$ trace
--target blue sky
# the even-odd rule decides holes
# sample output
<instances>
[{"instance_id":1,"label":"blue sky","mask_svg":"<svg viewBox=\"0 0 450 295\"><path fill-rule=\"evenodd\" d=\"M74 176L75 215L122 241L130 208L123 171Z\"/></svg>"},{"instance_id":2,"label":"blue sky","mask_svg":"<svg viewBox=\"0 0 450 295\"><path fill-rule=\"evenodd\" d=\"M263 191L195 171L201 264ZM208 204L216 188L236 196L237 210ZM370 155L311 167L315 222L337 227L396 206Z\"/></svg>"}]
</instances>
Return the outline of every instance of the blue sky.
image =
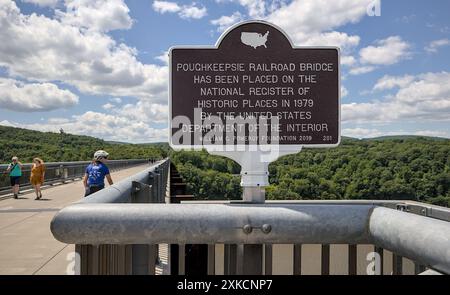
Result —
<instances>
[{"instance_id":1,"label":"blue sky","mask_svg":"<svg viewBox=\"0 0 450 295\"><path fill-rule=\"evenodd\" d=\"M411 134L450 137L450 1L442 0L425 1L381 0L381 16L368 16L367 6L373 4L374 0L294 0L290 1L238 0L174 1L128 0L24 0L20 1L0 0L0 120L0 124L47 131L56 131L62 128L71 133L90 135L106 139L133 142L161 141L167 139L167 92L168 70L164 59L166 50L173 45L214 45L223 29L239 21L251 19L262 19L272 22L285 30L296 45L331 45L342 47L342 134L359 138L399 134Z\"/></svg>"}]
</instances>

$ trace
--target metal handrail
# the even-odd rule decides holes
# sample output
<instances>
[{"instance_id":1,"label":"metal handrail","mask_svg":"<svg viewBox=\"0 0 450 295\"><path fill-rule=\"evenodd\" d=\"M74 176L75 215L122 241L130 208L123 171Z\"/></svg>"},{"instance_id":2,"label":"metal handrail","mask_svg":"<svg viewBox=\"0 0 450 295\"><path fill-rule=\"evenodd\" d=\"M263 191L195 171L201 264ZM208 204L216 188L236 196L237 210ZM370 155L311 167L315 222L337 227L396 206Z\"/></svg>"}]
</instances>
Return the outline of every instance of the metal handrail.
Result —
<instances>
[{"instance_id":1,"label":"metal handrail","mask_svg":"<svg viewBox=\"0 0 450 295\"><path fill-rule=\"evenodd\" d=\"M56 239L65 243L76 243L77 252L82 254L85 274L107 273L154 274L155 265L147 262L154 262L158 244L164 243L179 245L180 273L184 270L184 250L186 244L208 244L208 273L215 273L209 261L214 261L214 245L224 244L227 258L233 260L233 245L265 245L266 274L271 272L271 244L294 244L294 269L297 274L302 244L322 244L322 273L329 273L330 244L348 244L349 274L356 273L356 245L373 244L377 253L383 253L383 249L393 252L393 274L401 274L402 256L416 261L416 273L421 273L428 267L450 275L450 209L411 201L370 200L320 201L269 201L264 204L250 204L238 201L186 202L179 204L147 204L152 203L164 203L169 177L169 159L164 159L143 171L61 210L51 222L51 230ZM99 263L108 263L100 256L103 252L111 254L114 259L111 268L95 269ZM124 269L114 265L126 265Z\"/></svg>"},{"instance_id":2,"label":"metal handrail","mask_svg":"<svg viewBox=\"0 0 450 295\"><path fill-rule=\"evenodd\" d=\"M375 207L369 219L368 229L372 243L380 247L391 250L400 255L411 259L445 273L450 274L450 222L435 219L382 207Z\"/></svg>"},{"instance_id":3,"label":"metal handrail","mask_svg":"<svg viewBox=\"0 0 450 295\"><path fill-rule=\"evenodd\" d=\"M69 161L65 162L46 162L45 165L47 168L50 167L58 167L62 165L67 167L74 166L85 165L91 163L91 161ZM140 162L145 161L143 162L148 162L148 159L122 159L120 160L109 160L108 163L112 164L116 163L131 162ZM6 170L9 164L0 164L0 171L3 172ZM27 168L32 168L30 167L34 164L32 163L23 163L22 165Z\"/></svg>"},{"instance_id":4,"label":"metal handrail","mask_svg":"<svg viewBox=\"0 0 450 295\"><path fill-rule=\"evenodd\" d=\"M136 174L122 180L102 190L79 201L79 203L83 204L92 203L129 203L133 194L133 182L138 183L149 184L151 178L153 174L158 173L161 165L167 165L167 159L160 161L158 161L142 171Z\"/></svg>"},{"instance_id":5,"label":"metal handrail","mask_svg":"<svg viewBox=\"0 0 450 295\"><path fill-rule=\"evenodd\" d=\"M244 204L173 204L169 205L159 204L78 204L67 207L60 211L52 222L52 231L56 239L66 243L91 244L155 244L162 243L185 244L353 244L373 244L443 272L450 273L450 223L445 221L384 207L380 204L391 206L396 202L366 201L352 204L329 202L333 204L302 204L302 202L269 202L264 205ZM405 205L405 201L396 203Z\"/></svg>"},{"instance_id":6,"label":"metal handrail","mask_svg":"<svg viewBox=\"0 0 450 295\"><path fill-rule=\"evenodd\" d=\"M57 239L66 243L97 244L108 243L125 243L148 244L168 243L177 244L243 244L265 244L278 243L285 244L308 243L358 244L370 242L365 228L372 206L333 205L320 208L316 206L294 204L284 206L268 204L264 205L172 204L146 204L140 205L130 204L116 205L118 204L86 205L66 206L57 216L52 224L52 231ZM82 230L89 227L89 233Z\"/></svg>"}]
</instances>

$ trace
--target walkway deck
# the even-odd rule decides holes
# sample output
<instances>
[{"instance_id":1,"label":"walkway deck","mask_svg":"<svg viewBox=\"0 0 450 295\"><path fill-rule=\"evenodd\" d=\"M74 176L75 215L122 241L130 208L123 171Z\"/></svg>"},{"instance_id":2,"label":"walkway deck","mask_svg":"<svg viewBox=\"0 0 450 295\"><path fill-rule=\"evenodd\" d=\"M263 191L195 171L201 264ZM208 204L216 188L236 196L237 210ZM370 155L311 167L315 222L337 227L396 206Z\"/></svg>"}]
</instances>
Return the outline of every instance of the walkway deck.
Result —
<instances>
[{"instance_id":1,"label":"walkway deck","mask_svg":"<svg viewBox=\"0 0 450 295\"><path fill-rule=\"evenodd\" d=\"M57 211L71 203L80 199L84 192L83 186L79 180L67 184L50 187L43 191L43 199L39 201L34 200L35 195L31 192L20 195L19 199L8 199L0 201L0 275L29 274L45 275L50 274L66 274L66 270L70 265L70 255L74 250L74 245L64 244L54 239L49 226L50 222ZM147 166L138 166L136 167L113 172L112 177L115 182L141 171Z\"/></svg>"}]
</instances>

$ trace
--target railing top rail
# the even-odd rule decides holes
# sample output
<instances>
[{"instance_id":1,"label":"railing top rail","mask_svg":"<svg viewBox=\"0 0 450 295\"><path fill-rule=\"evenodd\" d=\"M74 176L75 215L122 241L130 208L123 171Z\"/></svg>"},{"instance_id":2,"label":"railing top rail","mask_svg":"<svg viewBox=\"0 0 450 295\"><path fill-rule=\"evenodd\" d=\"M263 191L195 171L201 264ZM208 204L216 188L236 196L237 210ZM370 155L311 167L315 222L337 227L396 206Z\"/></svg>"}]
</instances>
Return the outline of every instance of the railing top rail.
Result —
<instances>
[{"instance_id":1,"label":"railing top rail","mask_svg":"<svg viewBox=\"0 0 450 295\"><path fill-rule=\"evenodd\" d=\"M270 200L265 202L268 204L301 204L306 205L308 204L321 206L322 205L365 205L382 206L390 208L413 213L429 217L446 221L450 221L450 208L448 208L430 204L407 200ZM244 203L243 201L227 200L219 201L182 201L183 204L223 204Z\"/></svg>"},{"instance_id":2,"label":"railing top rail","mask_svg":"<svg viewBox=\"0 0 450 295\"><path fill-rule=\"evenodd\" d=\"M48 167L52 166L69 165L83 165L91 163L91 161L68 161L66 162L47 162L44 164ZM109 160L110 163L114 163L138 161L145 161L149 159L119 159L117 160ZM5 169L7 168L9 164L0 164L0 171L1 169ZM32 163L23 163L24 166L27 167L32 165Z\"/></svg>"},{"instance_id":3,"label":"railing top rail","mask_svg":"<svg viewBox=\"0 0 450 295\"><path fill-rule=\"evenodd\" d=\"M374 244L443 272L450 273L450 222L370 204L298 204L267 203L262 204L89 204L84 203L66 207L57 214L51 224L51 229L55 237L63 243L92 244L150 244L163 243L186 244L212 244L216 243L243 244Z\"/></svg>"},{"instance_id":4,"label":"railing top rail","mask_svg":"<svg viewBox=\"0 0 450 295\"><path fill-rule=\"evenodd\" d=\"M52 220L51 229L55 237L63 243L90 244L155 244L162 243L185 244L305 244L373 244L446 273L450 273L450 218L450 209L406 200L359 200L269 201L264 204L254 204L235 201L225 201L209 202L201 201L178 204L132 204L128 203L136 186L131 183L151 184L150 178L159 172L167 172L170 161L165 159L155 163L143 171L111 186L61 210Z\"/></svg>"},{"instance_id":5,"label":"railing top rail","mask_svg":"<svg viewBox=\"0 0 450 295\"><path fill-rule=\"evenodd\" d=\"M312 205L291 204L287 205L275 204L85 204L70 205L61 211L52 223L52 229L56 238L67 243L82 243L91 244L114 243L148 244L159 243L197 243L201 244L216 243L248 243L252 244L269 243L333 243L337 244L356 243L365 243L369 241L366 229L367 219L373 207L369 205L329 205L325 209ZM71 219L70 223L62 220ZM88 232L81 229L89 228Z\"/></svg>"}]
</instances>

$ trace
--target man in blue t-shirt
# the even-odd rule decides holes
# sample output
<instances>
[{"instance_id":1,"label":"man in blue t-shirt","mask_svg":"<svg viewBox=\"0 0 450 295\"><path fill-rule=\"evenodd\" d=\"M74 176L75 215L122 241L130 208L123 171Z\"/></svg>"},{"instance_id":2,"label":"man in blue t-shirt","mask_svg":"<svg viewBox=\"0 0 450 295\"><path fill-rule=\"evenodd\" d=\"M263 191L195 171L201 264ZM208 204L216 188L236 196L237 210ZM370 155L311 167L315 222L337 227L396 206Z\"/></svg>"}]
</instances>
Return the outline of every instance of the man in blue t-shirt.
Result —
<instances>
[{"instance_id":1,"label":"man in blue t-shirt","mask_svg":"<svg viewBox=\"0 0 450 295\"><path fill-rule=\"evenodd\" d=\"M86 168L86 172L84 177L83 182L85 189L85 197L98 191L105 187L104 179L107 178L109 185L113 185L113 181L111 177L109 169L106 165L107 159L109 155L106 151L100 150L95 152L93 162Z\"/></svg>"}]
</instances>

